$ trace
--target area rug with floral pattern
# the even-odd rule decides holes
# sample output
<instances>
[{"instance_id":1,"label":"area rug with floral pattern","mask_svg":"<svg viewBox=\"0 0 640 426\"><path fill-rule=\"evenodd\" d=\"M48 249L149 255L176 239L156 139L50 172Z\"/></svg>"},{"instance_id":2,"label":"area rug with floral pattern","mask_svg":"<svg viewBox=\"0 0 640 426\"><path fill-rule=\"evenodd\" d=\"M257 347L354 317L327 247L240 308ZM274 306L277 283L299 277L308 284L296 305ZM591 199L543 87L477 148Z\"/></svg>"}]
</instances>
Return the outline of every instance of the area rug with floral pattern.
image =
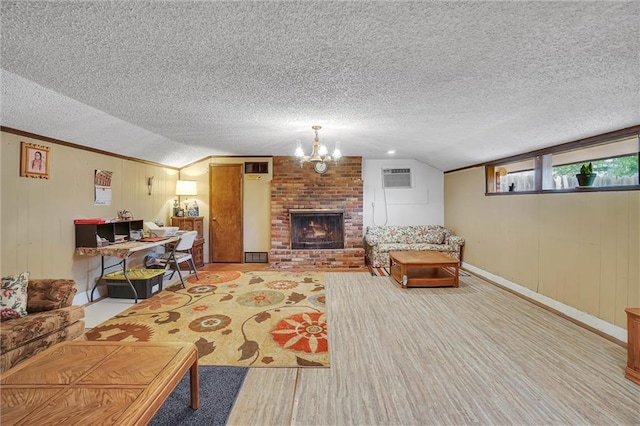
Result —
<instances>
[{"instance_id":1,"label":"area rug with floral pattern","mask_svg":"<svg viewBox=\"0 0 640 426\"><path fill-rule=\"evenodd\" d=\"M329 362L323 274L319 272L291 272L269 271L246 272L228 271L206 272L199 272L199 281L193 275L187 279L187 288L176 285L140 302L116 316L100 324L86 333L87 340L116 341L173 341L194 342L198 348L199 364L257 367L329 367Z\"/></svg>"}]
</instances>

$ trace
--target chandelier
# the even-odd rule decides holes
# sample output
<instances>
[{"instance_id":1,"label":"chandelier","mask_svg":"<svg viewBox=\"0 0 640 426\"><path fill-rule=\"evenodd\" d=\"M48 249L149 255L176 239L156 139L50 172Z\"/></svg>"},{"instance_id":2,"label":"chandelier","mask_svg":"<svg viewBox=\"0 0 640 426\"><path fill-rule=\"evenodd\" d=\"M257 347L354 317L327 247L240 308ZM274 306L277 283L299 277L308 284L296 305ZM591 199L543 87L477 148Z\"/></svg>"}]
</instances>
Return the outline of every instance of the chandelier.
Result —
<instances>
[{"instance_id":1,"label":"chandelier","mask_svg":"<svg viewBox=\"0 0 640 426\"><path fill-rule=\"evenodd\" d=\"M295 151L295 155L299 160L301 167L307 162L314 163L314 165L321 164L321 166L316 166L316 171L326 169L325 162L333 160L336 162L340 159L342 155L339 146L339 142L336 142L335 148L332 155L328 155L328 150L326 146L320 144L319 139L318 132L321 128L321 126L315 125L311 127L315 132L311 154L307 156L302 148L300 140L296 140L297 146Z\"/></svg>"}]
</instances>

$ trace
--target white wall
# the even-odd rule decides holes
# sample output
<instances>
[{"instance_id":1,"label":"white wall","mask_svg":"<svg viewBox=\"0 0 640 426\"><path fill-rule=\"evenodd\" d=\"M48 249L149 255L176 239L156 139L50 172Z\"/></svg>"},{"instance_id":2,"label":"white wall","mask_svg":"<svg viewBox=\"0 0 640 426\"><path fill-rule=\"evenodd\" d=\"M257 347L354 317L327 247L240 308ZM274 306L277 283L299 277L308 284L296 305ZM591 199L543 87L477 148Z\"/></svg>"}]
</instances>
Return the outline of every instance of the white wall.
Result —
<instances>
[{"instance_id":1,"label":"white wall","mask_svg":"<svg viewBox=\"0 0 640 426\"><path fill-rule=\"evenodd\" d=\"M444 176L443 172L416 160L408 159L395 159L391 160L363 160L363 169L362 174L364 183L363 232L367 226L380 225L428 225L433 224L444 225ZM382 189L382 168L410 168L412 172L412 188L402 189Z\"/></svg>"}]
</instances>

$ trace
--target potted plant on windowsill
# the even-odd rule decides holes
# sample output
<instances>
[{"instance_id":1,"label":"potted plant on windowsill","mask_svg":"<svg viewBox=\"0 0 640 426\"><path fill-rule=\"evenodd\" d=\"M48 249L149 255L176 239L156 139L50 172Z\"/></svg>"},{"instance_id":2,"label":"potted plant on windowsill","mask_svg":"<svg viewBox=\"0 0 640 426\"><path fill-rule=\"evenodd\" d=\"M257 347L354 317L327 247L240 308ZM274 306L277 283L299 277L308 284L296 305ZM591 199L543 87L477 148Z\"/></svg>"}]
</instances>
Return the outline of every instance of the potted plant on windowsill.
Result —
<instances>
[{"instance_id":1,"label":"potted plant on windowsill","mask_svg":"<svg viewBox=\"0 0 640 426\"><path fill-rule=\"evenodd\" d=\"M580 187L588 187L592 186L597 175L596 173L593 173L593 167L591 161L590 163L582 165L580 169L580 173L576 175L577 180Z\"/></svg>"}]
</instances>

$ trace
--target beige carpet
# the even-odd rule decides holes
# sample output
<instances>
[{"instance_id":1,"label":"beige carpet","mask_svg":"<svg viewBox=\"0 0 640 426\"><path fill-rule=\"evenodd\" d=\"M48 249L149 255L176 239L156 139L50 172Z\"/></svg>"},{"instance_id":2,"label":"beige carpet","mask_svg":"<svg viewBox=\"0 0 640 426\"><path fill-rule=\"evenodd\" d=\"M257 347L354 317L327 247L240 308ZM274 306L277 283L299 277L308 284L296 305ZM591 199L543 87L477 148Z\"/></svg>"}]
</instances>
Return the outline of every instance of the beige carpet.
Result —
<instances>
[{"instance_id":1,"label":"beige carpet","mask_svg":"<svg viewBox=\"0 0 640 426\"><path fill-rule=\"evenodd\" d=\"M261 367L328 367L329 363L324 284L322 272L299 272L262 271L254 272L218 271L214 272L199 272L200 280L196 281L195 276L189 277L186 290L179 285L167 289L148 299L142 301L118 315L102 323L86 333L87 340L128 341L180 341L193 342L198 346L200 365L219 365Z\"/></svg>"}]
</instances>

